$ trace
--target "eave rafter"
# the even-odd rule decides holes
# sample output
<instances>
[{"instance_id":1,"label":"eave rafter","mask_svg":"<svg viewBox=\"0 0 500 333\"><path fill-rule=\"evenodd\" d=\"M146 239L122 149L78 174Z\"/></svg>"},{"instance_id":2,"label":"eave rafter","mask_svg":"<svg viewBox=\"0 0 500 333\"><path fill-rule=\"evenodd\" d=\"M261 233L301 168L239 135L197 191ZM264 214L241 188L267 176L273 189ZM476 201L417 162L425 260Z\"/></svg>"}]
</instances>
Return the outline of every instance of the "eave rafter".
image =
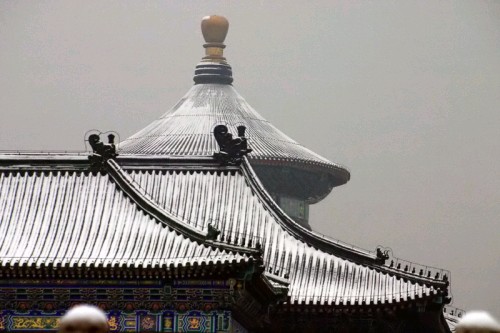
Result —
<instances>
[{"instance_id":1,"label":"eave rafter","mask_svg":"<svg viewBox=\"0 0 500 333\"><path fill-rule=\"evenodd\" d=\"M144 279L201 278L209 276L219 276L237 272L245 271L254 266L257 271L261 265L258 261L251 257L241 259L204 261L183 264L157 265L140 266L134 265L121 265L117 264L111 265L93 264L78 266L67 264L42 264L41 266L35 267L26 263L21 265L17 264L12 265L3 263L0 267L0 279L21 278L81 278L98 279L105 278Z\"/></svg>"}]
</instances>

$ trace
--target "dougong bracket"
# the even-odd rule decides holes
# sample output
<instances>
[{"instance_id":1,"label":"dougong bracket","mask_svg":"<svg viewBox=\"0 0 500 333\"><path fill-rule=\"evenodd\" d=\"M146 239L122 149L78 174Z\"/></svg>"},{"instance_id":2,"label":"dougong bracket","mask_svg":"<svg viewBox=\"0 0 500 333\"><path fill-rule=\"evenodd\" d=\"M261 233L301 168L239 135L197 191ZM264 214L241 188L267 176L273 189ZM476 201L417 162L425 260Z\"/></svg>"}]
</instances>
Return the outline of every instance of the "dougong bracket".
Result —
<instances>
[{"instance_id":1,"label":"dougong bracket","mask_svg":"<svg viewBox=\"0 0 500 333\"><path fill-rule=\"evenodd\" d=\"M217 125L214 129L214 136L216 140L220 150L218 153L214 153L214 157L223 165L239 165L243 157L252 151L252 149L248 148L247 138L245 136L246 127L241 125L237 127L238 134L238 138L233 138L233 136L228 130L227 126L223 125Z\"/></svg>"},{"instance_id":2,"label":"dougong bracket","mask_svg":"<svg viewBox=\"0 0 500 333\"><path fill-rule=\"evenodd\" d=\"M108 139L108 144L104 144L100 139L100 136L97 134L93 134L88 137L88 141L93 150L93 154L88 157L91 163L91 169L96 171L100 171L105 169L105 162L110 159L115 159L118 154L116 152L115 139L115 135L111 134L107 135Z\"/></svg>"}]
</instances>

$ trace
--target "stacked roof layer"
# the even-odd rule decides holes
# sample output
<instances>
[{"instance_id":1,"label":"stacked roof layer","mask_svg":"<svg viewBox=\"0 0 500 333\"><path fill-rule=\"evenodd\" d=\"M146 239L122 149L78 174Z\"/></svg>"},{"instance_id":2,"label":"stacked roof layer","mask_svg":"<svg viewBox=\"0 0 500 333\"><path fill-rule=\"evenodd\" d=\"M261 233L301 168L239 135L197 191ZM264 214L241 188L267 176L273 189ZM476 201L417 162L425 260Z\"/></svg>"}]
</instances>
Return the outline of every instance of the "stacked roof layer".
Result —
<instances>
[{"instance_id":1,"label":"stacked roof layer","mask_svg":"<svg viewBox=\"0 0 500 333\"><path fill-rule=\"evenodd\" d=\"M237 133L236 126L245 125L247 129L246 136L253 151L249 156L250 161L286 163L293 166L311 169L316 168L337 178L339 183L346 183L349 178L349 173L345 168L326 159L299 144L287 136L257 113L238 93L231 85L213 84L201 84L193 86L185 96L171 109L160 118L129 138L120 143L119 150L121 154L131 154L165 156L212 156L219 148L213 136L214 127L221 124L226 124L232 133Z\"/></svg>"},{"instance_id":2,"label":"stacked roof layer","mask_svg":"<svg viewBox=\"0 0 500 333\"><path fill-rule=\"evenodd\" d=\"M225 170L181 169L177 168L158 170L128 170L131 177L150 198L167 211L185 223L200 230L206 230L209 223L221 231L220 239L244 247L249 246L258 242L262 244L264 262L268 271L286 277L290 282L289 293L290 301L295 303L342 304L383 304L406 301L445 292L446 286L441 280L435 281L415 275L399 273L374 263L373 256L368 252L357 249L351 249L352 254L358 257L359 261L346 259L334 254L336 250L332 243L330 252L320 250L300 237L301 232L305 237L311 232L301 228L299 235L291 233L288 227L292 224L296 225L290 218L285 221L281 218L283 212L277 213L278 207L269 205L270 197L264 197L258 192L263 190L259 183L251 180L251 168L246 164L239 171ZM245 171L245 167L249 169L250 173ZM371 258L372 264L367 263Z\"/></svg>"},{"instance_id":3,"label":"stacked roof layer","mask_svg":"<svg viewBox=\"0 0 500 333\"><path fill-rule=\"evenodd\" d=\"M142 166L120 165L114 161L108 162L108 173L93 173L79 169L69 170L67 166L55 166L53 161L42 167L26 167L31 162L19 160L0 172L0 265L38 266L42 265L86 266L91 265L139 267L180 265L206 263L231 263L252 260L250 254L233 250L261 246L263 260L267 271L289 282L289 295L291 303L342 304L387 304L401 302L447 292L447 283L391 269L378 264L372 254L361 250L351 249L349 256L339 255L335 244L323 244L322 249L306 240L315 235L304 228L299 227L274 205L246 161L239 167L202 166L195 161L169 168L167 164L158 169L144 160ZM195 234L205 235L209 223L222 232L216 241L201 241L183 233ZM136 202L141 200L160 211L161 219ZM141 198L131 198L131 190Z\"/></svg>"},{"instance_id":4,"label":"stacked roof layer","mask_svg":"<svg viewBox=\"0 0 500 333\"><path fill-rule=\"evenodd\" d=\"M38 266L42 265L83 266L95 265L135 267L160 266L183 266L187 263L209 264L220 262L247 261L248 256L223 250L200 244L166 226L142 210L105 174L80 171L45 171L7 170L0 173L0 265Z\"/></svg>"}]
</instances>

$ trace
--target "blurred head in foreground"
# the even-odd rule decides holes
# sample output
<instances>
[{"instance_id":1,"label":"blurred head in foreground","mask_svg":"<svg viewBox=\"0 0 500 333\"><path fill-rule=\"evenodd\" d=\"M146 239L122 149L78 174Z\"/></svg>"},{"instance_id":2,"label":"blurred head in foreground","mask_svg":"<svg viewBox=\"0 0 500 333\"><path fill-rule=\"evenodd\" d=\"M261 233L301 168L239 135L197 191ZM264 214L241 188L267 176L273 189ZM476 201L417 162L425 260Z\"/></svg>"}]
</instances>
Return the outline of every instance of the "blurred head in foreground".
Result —
<instances>
[{"instance_id":1,"label":"blurred head in foreground","mask_svg":"<svg viewBox=\"0 0 500 333\"><path fill-rule=\"evenodd\" d=\"M72 308L61 318L59 332L62 333L107 333L108 329L107 318L105 313L97 307L89 305L79 305Z\"/></svg>"},{"instance_id":2,"label":"blurred head in foreground","mask_svg":"<svg viewBox=\"0 0 500 333\"><path fill-rule=\"evenodd\" d=\"M488 313L484 311L472 311L467 313L460 321L456 327L456 333L500 333L500 324Z\"/></svg>"}]
</instances>

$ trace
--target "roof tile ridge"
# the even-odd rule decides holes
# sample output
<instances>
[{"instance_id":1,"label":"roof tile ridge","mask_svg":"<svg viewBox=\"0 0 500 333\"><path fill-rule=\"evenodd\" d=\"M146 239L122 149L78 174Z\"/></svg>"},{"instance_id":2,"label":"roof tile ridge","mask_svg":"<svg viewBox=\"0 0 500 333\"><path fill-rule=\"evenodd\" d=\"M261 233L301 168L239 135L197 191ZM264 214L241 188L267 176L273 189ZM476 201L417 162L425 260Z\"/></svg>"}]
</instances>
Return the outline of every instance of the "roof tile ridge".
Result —
<instances>
[{"instance_id":1,"label":"roof tile ridge","mask_svg":"<svg viewBox=\"0 0 500 333\"><path fill-rule=\"evenodd\" d=\"M175 114L180 110L176 110L176 111L170 114L162 116L161 118L157 118L155 121L165 120L166 119L178 117L198 117L207 116L222 115L226 115L229 113L227 112L216 112L218 113L210 112L203 113L183 114ZM246 119L262 122L271 124L268 120L255 117L246 116L242 116L241 118Z\"/></svg>"},{"instance_id":2,"label":"roof tile ridge","mask_svg":"<svg viewBox=\"0 0 500 333\"><path fill-rule=\"evenodd\" d=\"M310 160L300 157L295 157L291 158L287 157L275 157L271 158L261 157L254 157L250 156L250 160L259 160L264 161L268 160L287 161L293 162L298 164L311 165L318 165L322 167L325 167L329 169L334 169L346 172L350 174L349 168L340 163L332 162L325 158L321 158L324 160L316 161ZM306 149L304 146L300 146Z\"/></svg>"},{"instance_id":3,"label":"roof tile ridge","mask_svg":"<svg viewBox=\"0 0 500 333\"><path fill-rule=\"evenodd\" d=\"M167 211L155 202L146 191L139 186L126 171L122 169L116 161L111 159L107 160L108 172L111 177L116 183L118 188L139 207L146 213L156 220L179 234L189 238L193 241L214 248L216 248L244 256L250 255L259 260L261 255L259 250L228 244L222 242L212 241L207 239L207 233L195 228L179 219L175 216Z\"/></svg>"},{"instance_id":4,"label":"roof tile ridge","mask_svg":"<svg viewBox=\"0 0 500 333\"><path fill-rule=\"evenodd\" d=\"M293 236L299 240L318 250L327 254L338 256L345 260L377 270L390 275L393 275L420 283L424 283L431 286L449 287L449 280L438 280L419 275L410 271L404 271L389 267L385 264L385 260L377 256L376 253L336 240L328 238L323 235L305 228L299 225L294 221L275 203L273 198L267 192L248 161L247 156L241 165L244 177L250 181L250 185L256 192L268 207L270 212L275 216L282 227Z\"/></svg>"},{"instance_id":5,"label":"roof tile ridge","mask_svg":"<svg viewBox=\"0 0 500 333\"><path fill-rule=\"evenodd\" d=\"M381 268L387 273L391 275L393 274L414 281L423 282L429 285L442 287L446 287L449 292L450 286L450 271L445 269L425 265L416 263L393 256L390 256L387 260L391 260L390 264L384 264ZM406 267L402 268L395 265L403 263ZM431 274L431 271L437 274L433 278ZM417 268L420 270L417 272ZM428 272L428 275L424 274ZM396 260L396 263L393 261Z\"/></svg>"},{"instance_id":6,"label":"roof tile ridge","mask_svg":"<svg viewBox=\"0 0 500 333\"><path fill-rule=\"evenodd\" d=\"M184 271L188 269L196 271L205 267L210 266L218 269L222 266L229 264L252 266L260 266L259 262L255 260L253 256L236 253L222 253L205 261L201 258L194 258L194 261L188 261L180 260L176 262L172 261L169 265L161 265L157 263L153 265L138 265L127 263L117 263L119 262L105 264L101 263L97 264L84 262L80 263L66 262L68 263L54 262L42 263L39 265L34 262L31 263L27 262L20 264L19 262L13 263L0 261L0 271L5 276L12 276L12 271L16 277L32 277L34 267L39 271L38 276L42 277L53 278L58 277L62 278L66 277L70 269L78 268L75 276L89 278L104 273L105 276L131 278L127 271L131 270L136 278L146 278L151 276L151 271L174 272L166 275L171 276L180 276L178 270ZM55 274L46 268L56 268Z\"/></svg>"},{"instance_id":7,"label":"roof tile ridge","mask_svg":"<svg viewBox=\"0 0 500 333\"><path fill-rule=\"evenodd\" d=\"M247 157L244 157L241 167L243 174L256 194L258 194L260 198L270 211L275 216L282 227L293 236L306 243L314 247L322 249L327 253L339 255L339 254L336 250L348 251L364 260L368 260L368 262L377 262L377 258L375 254L363 249L352 246L349 248L342 244L334 243L330 240L320 237L316 234L299 225L288 216L277 204L272 198L263 185L248 161ZM321 246L321 243L328 246L327 247Z\"/></svg>"},{"instance_id":8,"label":"roof tile ridge","mask_svg":"<svg viewBox=\"0 0 500 333\"><path fill-rule=\"evenodd\" d=\"M39 163L44 162L47 164L56 164L62 162L68 163L84 162L88 165L88 157L90 153L86 151L71 152L49 151L0 151L0 165L11 164L15 165L21 162L32 162ZM29 166L35 168L36 164L30 165L24 165L24 167Z\"/></svg>"},{"instance_id":9,"label":"roof tile ridge","mask_svg":"<svg viewBox=\"0 0 500 333\"><path fill-rule=\"evenodd\" d=\"M9 159L14 157L18 157L18 159L23 158L28 158L33 157L33 158L42 156L61 157L65 157L82 158L86 157L89 153L88 151L80 150L21 150L12 150L0 150L0 159Z\"/></svg>"}]
</instances>

